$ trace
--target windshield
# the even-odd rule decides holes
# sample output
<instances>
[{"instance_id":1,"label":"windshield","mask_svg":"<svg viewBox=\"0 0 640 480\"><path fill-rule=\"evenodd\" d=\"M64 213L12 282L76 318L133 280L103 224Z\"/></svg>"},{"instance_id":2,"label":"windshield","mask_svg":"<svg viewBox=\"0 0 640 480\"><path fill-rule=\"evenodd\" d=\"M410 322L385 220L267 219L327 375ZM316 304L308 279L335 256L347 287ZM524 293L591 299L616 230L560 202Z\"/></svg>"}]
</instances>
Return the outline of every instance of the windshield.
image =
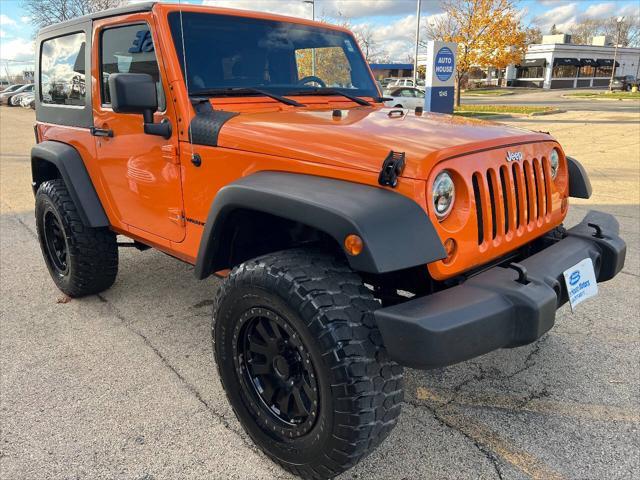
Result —
<instances>
[{"instance_id":1,"label":"windshield","mask_svg":"<svg viewBox=\"0 0 640 480\"><path fill-rule=\"evenodd\" d=\"M255 88L281 95L303 94L307 91L315 93L324 88L341 91L358 96L378 97L378 92L363 58L352 36L347 33L326 28L276 21L224 15L192 12L173 12L168 16L176 50L184 75L186 55L186 72L185 77L190 94L195 95L209 91L223 89Z\"/></svg>"}]
</instances>

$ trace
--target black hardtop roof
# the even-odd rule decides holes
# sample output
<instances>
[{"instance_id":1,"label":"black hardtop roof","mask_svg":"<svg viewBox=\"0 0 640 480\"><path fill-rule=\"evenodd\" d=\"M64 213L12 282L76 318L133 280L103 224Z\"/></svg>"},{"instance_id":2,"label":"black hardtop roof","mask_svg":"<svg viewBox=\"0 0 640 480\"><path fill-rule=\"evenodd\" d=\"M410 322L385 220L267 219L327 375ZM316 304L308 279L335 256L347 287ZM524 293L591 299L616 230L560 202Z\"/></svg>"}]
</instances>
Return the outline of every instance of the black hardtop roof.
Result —
<instances>
[{"instance_id":1,"label":"black hardtop roof","mask_svg":"<svg viewBox=\"0 0 640 480\"><path fill-rule=\"evenodd\" d=\"M58 30L64 28L94 20L132 13L151 11L157 1L147 1L149 2L138 3L116 8L109 9L75 18L45 27L38 32L39 36L45 35L49 33L54 33Z\"/></svg>"}]
</instances>

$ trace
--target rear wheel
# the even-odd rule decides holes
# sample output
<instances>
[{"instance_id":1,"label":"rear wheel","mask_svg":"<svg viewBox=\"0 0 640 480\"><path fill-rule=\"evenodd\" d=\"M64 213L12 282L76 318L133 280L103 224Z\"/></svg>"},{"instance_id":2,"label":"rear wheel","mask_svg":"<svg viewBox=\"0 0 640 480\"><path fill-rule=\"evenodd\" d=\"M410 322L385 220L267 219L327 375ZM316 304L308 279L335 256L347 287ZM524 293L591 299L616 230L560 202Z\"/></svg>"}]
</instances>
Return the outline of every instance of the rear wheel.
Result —
<instances>
[{"instance_id":1,"label":"rear wheel","mask_svg":"<svg viewBox=\"0 0 640 480\"><path fill-rule=\"evenodd\" d=\"M403 396L401 367L389 361L371 311L380 307L357 275L344 262L319 252L300 249L271 254L246 262L233 270L220 287L215 300L213 328L214 352L222 383L237 417L258 446L287 470L306 478L330 478L351 467L380 443L396 424Z\"/></svg>"},{"instance_id":2,"label":"rear wheel","mask_svg":"<svg viewBox=\"0 0 640 480\"><path fill-rule=\"evenodd\" d=\"M78 297L98 293L110 287L115 282L118 266L118 255L116 235L107 228L92 228L85 225L80 218L74 203L63 180L56 179L42 183L37 191L35 211L37 231L44 259L52 278L59 289L70 297Z\"/></svg>"}]
</instances>

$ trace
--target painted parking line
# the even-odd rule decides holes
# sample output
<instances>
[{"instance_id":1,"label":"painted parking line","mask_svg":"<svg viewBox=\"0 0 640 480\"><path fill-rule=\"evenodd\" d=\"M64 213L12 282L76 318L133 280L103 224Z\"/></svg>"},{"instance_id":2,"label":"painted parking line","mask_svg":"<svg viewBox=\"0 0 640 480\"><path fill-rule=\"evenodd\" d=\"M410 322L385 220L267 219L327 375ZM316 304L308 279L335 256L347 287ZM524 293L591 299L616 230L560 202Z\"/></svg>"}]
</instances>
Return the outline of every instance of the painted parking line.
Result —
<instances>
[{"instance_id":1,"label":"painted parking line","mask_svg":"<svg viewBox=\"0 0 640 480\"><path fill-rule=\"evenodd\" d=\"M493 393L475 392L455 392L443 389L430 389L419 387L416 394L418 400L434 404L434 406L451 404L456 405L502 409L517 412L528 412L549 415L557 415L599 421L635 423L640 423L640 414L637 409L601 404L557 401L541 398L536 398L524 401L522 397Z\"/></svg>"}]
</instances>

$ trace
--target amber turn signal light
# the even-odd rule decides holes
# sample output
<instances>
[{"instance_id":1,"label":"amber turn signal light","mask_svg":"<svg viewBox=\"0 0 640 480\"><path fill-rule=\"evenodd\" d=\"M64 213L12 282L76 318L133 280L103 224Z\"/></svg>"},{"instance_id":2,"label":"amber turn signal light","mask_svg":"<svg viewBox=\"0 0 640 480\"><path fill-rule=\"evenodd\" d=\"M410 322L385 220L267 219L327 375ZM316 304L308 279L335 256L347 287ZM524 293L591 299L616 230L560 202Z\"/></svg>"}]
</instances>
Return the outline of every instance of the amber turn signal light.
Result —
<instances>
[{"instance_id":1,"label":"amber turn signal light","mask_svg":"<svg viewBox=\"0 0 640 480\"><path fill-rule=\"evenodd\" d=\"M443 261L443 263L447 264L451 262L453 259L457 251L457 245L454 239L450 238L449 238L444 242L444 246L447 256Z\"/></svg>"},{"instance_id":2,"label":"amber turn signal light","mask_svg":"<svg viewBox=\"0 0 640 480\"><path fill-rule=\"evenodd\" d=\"M350 234L345 238L344 242L344 246L346 251L349 255L356 256L362 252L363 248L363 242L362 238L354 234Z\"/></svg>"}]
</instances>

